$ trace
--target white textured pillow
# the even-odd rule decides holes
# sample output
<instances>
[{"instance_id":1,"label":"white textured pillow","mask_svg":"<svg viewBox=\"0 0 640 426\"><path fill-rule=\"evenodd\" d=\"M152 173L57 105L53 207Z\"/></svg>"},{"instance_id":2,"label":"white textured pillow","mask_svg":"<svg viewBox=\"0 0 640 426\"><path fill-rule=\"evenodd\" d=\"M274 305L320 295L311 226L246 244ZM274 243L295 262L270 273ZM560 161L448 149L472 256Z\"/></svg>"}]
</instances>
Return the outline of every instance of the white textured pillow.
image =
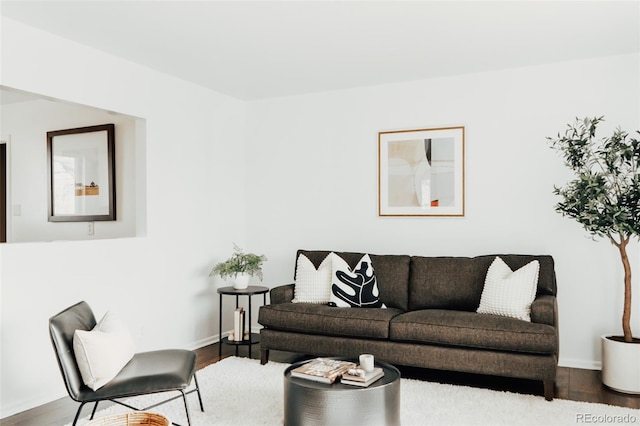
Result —
<instances>
[{"instance_id":1,"label":"white textured pillow","mask_svg":"<svg viewBox=\"0 0 640 426\"><path fill-rule=\"evenodd\" d=\"M511 317L527 321L531 321L530 316L531 305L536 295L539 272L539 262L534 260L514 272L509 267L500 257L496 257L488 269L479 308L477 309L478 313L490 314Z\"/></svg>"},{"instance_id":2,"label":"white textured pillow","mask_svg":"<svg viewBox=\"0 0 640 426\"><path fill-rule=\"evenodd\" d=\"M332 270L331 304L340 307L359 307L386 308L380 297L377 281L369 254L365 254L359 261L355 268L351 269L345 260L334 253L331 253L332 263Z\"/></svg>"},{"instance_id":3,"label":"white textured pillow","mask_svg":"<svg viewBox=\"0 0 640 426\"><path fill-rule=\"evenodd\" d=\"M302 303L325 304L329 302L331 294L331 277L332 271L331 256L329 255L323 260L317 270L313 264L304 254L300 254L297 261L293 303Z\"/></svg>"},{"instance_id":4,"label":"white textured pillow","mask_svg":"<svg viewBox=\"0 0 640 426\"><path fill-rule=\"evenodd\" d=\"M87 386L95 391L113 379L132 358L135 352L134 342L128 330L119 318L112 313L107 312L100 322L91 331L81 330L76 330L74 334L73 345L76 359L83 381Z\"/></svg>"}]
</instances>

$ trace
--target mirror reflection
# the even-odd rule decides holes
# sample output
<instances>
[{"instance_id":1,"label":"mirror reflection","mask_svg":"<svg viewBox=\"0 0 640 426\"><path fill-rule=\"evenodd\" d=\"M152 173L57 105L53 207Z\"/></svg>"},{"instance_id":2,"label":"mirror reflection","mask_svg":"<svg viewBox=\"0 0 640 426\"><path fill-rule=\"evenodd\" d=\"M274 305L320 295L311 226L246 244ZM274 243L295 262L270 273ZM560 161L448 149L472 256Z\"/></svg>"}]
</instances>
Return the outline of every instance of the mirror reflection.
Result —
<instances>
[{"instance_id":1,"label":"mirror reflection","mask_svg":"<svg viewBox=\"0 0 640 426\"><path fill-rule=\"evenodd\" d=\"M23 91L12 88L0 86L0 154L0 176L7 176L0 180L0 199L4 203L0 208L0 229L4 229L4 241L9 243L120 238L140 236L145 227L136 211L143 208L146 201L146 186L138 180L146 178L135 174L137 168L144 169L146 138L146 123L144 119ZM74 222L49 222L49 200L47 148L47 132L98 125L113 123L115 127L115 190L118 213L115 221L94 222L88 219Z\"/></svg>"}]
</instances>

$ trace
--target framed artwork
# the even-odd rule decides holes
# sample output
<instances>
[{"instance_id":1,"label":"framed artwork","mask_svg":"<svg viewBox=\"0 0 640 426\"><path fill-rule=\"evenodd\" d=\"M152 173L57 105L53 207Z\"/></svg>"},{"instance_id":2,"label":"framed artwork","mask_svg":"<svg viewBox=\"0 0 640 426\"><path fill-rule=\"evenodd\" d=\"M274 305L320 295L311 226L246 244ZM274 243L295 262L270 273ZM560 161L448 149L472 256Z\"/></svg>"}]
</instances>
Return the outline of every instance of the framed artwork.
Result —
<instances>
[{"instance_id":1,"label":"framed artwork","mask_svg":"<svg viewBox=\"0 0 640 426\"><path fill-rule=\"evenodd\" d=\"M116 220L115 189L115 124L110 124L47 132L48 175L49 185L49 222L73 222L112 221Z\"/></svg>"},{"instance_id":2,"label":"framed artwork","mask_svg":"<svg viewBox=\"0 0 640 426\"><path fill-rule=\"evenodd\" d=\"M425 129L388 131L378 132L378 186L379 197L378 216L464 216L464 144L465 130L463 126Z\"/></svg>"}]
</instances>

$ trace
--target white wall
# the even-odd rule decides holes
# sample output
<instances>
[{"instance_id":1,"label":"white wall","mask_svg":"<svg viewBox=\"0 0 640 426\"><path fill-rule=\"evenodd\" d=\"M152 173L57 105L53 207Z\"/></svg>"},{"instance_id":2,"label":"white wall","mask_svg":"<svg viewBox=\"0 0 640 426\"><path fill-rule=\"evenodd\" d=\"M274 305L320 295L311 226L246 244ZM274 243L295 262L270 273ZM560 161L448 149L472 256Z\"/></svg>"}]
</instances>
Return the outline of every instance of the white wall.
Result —
<instances>
[{"instance_id":1,"label":"white wall","mask_svg":"<svg viewBox=\"0 0 640 426\"><path fill-rule=\"evenodd\" d=\"M0 388L0 418L66 395L51 346L48 331L48 318L76 301L87 300L99 318L109 309L119 312L130 326L139 350L173 347L194 347L215 339L218 329L216 281L207 276L210 268L231 253L233 240L242 246L245 241L244 152L244 103L197 86L3 18L1 30L1 85L146 119L146 129L135 129L140 133L146 132L146 149L137 147L136 155L144 155L148 165L135 168L146 183L147 208L135 210L137 216L146 215L146 237L62 242L37 242L0 245L0 307L1 311Z\"/></svg>"},{"instance_id":2,"label":"white wall","mask_svg":"<svg viewBox=\"0 0 640 426\"><path fill-rule=\"evenodd\" d=\"M136 194L135 163L144 163L144 158L136 159L136 125L144 126L144 119L137 122L135 118L87 107L44 99L3 105L0 114L0 140L10 140L9 173L8 181L10 186L8 242L22 242L65 240L81 240L130 237L136 236L136 201L144 200L144 193ZM115 123L116 187L116 221L94 222L94 234L89 236L87 222L48 222L47 151L46 133L50 131L102 124Z\"/></svg>"},{"instance_id":3,"label":"white wall","mask_svg":"<svg viewBox=\"0 0 640 426\"><path fill-rule=\"evenodd\" d=\"M577 116L605 115L607 120L602 129L607 133L618 125L629 130L640 129L639 56L631 55L375 87L259 101L248 105L248 147L247 179L248 211L247 226L248 246L269 256L265 273L270 285L291 282L296 248L361 251L382 254L444 255L467 256L501 253L552 254L555 258L559 292L561 365L598 368L600 357L598 335L609 332L621 332L622 270L617 250L607 242L592 242L577 223L554 212L553 186L564 184L568 176L560 158L547 145L545 136L554 136ZM464 218L398 218L377 216L377 131L437 127L461 124L466 127L466 213ZM635 298L634 332L640 334L640 305ZM639 282L638 243L634 243L632 258Z\"/></svg>"},{"instance_id":4,"label":"white wall","mask_svg":"<svg viewBox=\"0 0 640 426\"><path fill-rule=\"evenodd\" d=\"M46 322L54 312L85 298L101 316L107 308L120 312L130 325L141 350L163 347L194 347L217 338L217 282L206 277L212 265L230 254L233 240L251 252L266 254L265 285L273 286L291 281L296 248L345 250L424 255L475 255L491 253L548 253L556 257L561 321L561 364L597 368L599 357L597 335L619 329L622 275L617 254L607 242L591 242L578 225L553 212L552 186L566 182L567 174L557 156L547 146L544 137L554 135L576 116L605 114L607 131L618 125L628 129L639 129L639 55L632 55L392 85L244 103L3 18L0 84L146 119L146 170L136 169L145 176L147 196L146 222L146 237L92 241L36 243L0 245L1 353L1 418L65 394L49 341ZM462 218L381 218L377 216L377 131L447 125L466 125L466 216ZM639 267L637 242L632 254L637 272ZM640 330L638 297L634 327Z\"/></svg>"}]
</instances>

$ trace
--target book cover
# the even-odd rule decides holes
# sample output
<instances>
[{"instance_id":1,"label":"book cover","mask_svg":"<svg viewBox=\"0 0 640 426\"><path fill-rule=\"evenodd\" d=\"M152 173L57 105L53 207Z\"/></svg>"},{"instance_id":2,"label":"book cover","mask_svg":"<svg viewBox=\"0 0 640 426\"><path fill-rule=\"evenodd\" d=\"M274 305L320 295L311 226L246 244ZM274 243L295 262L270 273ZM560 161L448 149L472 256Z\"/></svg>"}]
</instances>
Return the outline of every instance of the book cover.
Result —
<instances>
[{"instance_id":1,"label":"book cover","mask_svg":"<svg viewBox=\"0 0 640 426\"><path fill-rule=\"evenodd\" d=\"M326 383L334 383L336 379L344 374L351 368L355 368L356 364L352 362L336 360L327 358L316 358L296 368L291 371L291 376Z\"/></svg>"},{"instance_id":2,"label":"book cover","mask_svg":"<svg viewBox=\"0 0 640 426\"><path fill-rule=\"evenodd\" d=\"M234 310L234 341L242 341L244 333L243 334L244 328L243 324L244 320L244 311L242 307L240 307Z\"/></svg>"},{"instance_id":3,"label":"book cover","mask_svg":"<svg viewBox=\"0 0 640 426\"><path fill-rule=\"evenodd\" d=\"M382 368L377 367L371 372L365 373L365 376L352 375L347 373L343 375L341 379L341 383L356 386L367 387L384 376L384 372Z\"/></svg>"}]
</instances>

